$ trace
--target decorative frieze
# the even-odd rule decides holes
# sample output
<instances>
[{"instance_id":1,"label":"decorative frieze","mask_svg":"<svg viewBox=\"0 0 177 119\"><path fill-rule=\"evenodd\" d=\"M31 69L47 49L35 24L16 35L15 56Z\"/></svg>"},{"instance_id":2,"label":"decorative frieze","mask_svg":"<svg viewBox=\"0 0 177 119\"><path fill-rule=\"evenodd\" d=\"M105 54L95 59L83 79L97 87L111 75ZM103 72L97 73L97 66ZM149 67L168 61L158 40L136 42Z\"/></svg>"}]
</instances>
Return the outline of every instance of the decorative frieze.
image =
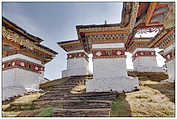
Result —
<instances>
[{"instance_id":1,"label":"decorative frieze","mask_svg":"<svg viewBox=\"0 0 177 119\"><path fill-rule=\"evenodd\" d=\"M86 60L87 62L88 60L88 56L83 52L79 52L75 53L71 53L67 54L67 59L79 58L83 58L83 56Z\"/></svg>"},{"instance_id":2,"label":"decorative frieze","mask_svg":"<svg viewBox=\"0 0 177 119\"><path fill-rule=\"evenodd\" d=\"M9 40L19 44L31 50L36 49L46 53L50 55L54 56L56 55L52 53L36 45L34 45L36 44L23 36L18 34L15 32L11 30L6 28L7 27L2 26L2 33L3 37L7 38Z\"/></svg>"},{"instance_id":3,"label":"decorative frieze","mask_svg":"<svg viewBox=\"0 0 177 119\"><path fill-rule=\"evenodd\" d=\"M147 56L156 56L155 51L137 51L132 57L133 62L136 58L137 57L141 57L144 56L142 57Z\"/></svg>"},{"instance_id":4,"label":"decorative frieze","mask_svg":"<svg viewBox=\"0 0 177 119\"><path fill-rule=\"evenodd\" d=\"M128 28L126 27L120 27L120 25L116 25L118 24L114 25L113 27L113 24L111 28L109 25L94 25L97 27L91 27L87 28L87 26L76 26L76 28L77 28L79 32L103 32L107 31L105 32L110 31L117 31L128 30Z\"/></svg>"},{"instance_id":5,"label":"decorative frieze","mask_svg":"<svg viewBox=\"0 0 177 119\"><path fill-rule=\"evenodd\" d=\"M110 34L106 33L108 34L98 34L100 33L92 35L86 34L86 38L89 40L114 40L112 39L117 40L123 40L127 35L128 37L128 34L118 33L113 34L109 33Z\"/></svg>"},{"instance_id":6,"label":"decorative frieze","mask_svg":"<svg viewBox=\"0 0 177 119\"><path fill-rule=\"evenodd\" d=\"M125 58L126 57L125 54L125 50L126 49L122 48L117 49L119 48L115 49L117 48L112 49L111 47L110 49L108 48L106 49L94 49L92 50L93 56L93 58Z\"/></svg>"},{"instance_id":7,"label":"decorative frieze","mask_svg":"<svg viewBox=\"0 0 177 119\"><path fill-rule=\"evenodd\" d=\"M14 59L12 60L6 61L2 63L2 69L3 71L9 69L16 68L20 68L26 70L33 71L34 72L41 73L41 71L44 71L44 67L38 64L33 63L25 60L19 59Z\"/></svg>"}]
</instances>

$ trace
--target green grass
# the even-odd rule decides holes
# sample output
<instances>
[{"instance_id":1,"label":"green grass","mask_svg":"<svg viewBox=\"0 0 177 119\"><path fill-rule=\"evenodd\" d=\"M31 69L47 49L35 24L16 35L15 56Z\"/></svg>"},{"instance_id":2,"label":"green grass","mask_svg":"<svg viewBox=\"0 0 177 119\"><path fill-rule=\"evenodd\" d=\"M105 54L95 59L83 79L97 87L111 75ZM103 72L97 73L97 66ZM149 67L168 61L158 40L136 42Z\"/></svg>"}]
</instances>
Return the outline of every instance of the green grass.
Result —
<instances>
[{"instance_id":1,"label":"green grass","mask_svg":"<svg viewBox=\"0 0 177 119\"><path fill-rule=\"evenodd\" d=\"M112 106L111 117L126 117L131 116L131 114L129 108L129 104L126 102L125 97L126 97L125 94L121 93L123 94L120 94L118 99L117 100L112 102Z\"/></svg>"},{"instance_id":2,"label":"green grass","mask_svg":"<svg viewBox=\"0 0 177 119\"><path fill-rule=\"evenodd\" d=\"M45 109L36 116L43 117L51 117L52 115L52 110L55 108L53 107L49 107Z\"/></svg>"}]
</instances>

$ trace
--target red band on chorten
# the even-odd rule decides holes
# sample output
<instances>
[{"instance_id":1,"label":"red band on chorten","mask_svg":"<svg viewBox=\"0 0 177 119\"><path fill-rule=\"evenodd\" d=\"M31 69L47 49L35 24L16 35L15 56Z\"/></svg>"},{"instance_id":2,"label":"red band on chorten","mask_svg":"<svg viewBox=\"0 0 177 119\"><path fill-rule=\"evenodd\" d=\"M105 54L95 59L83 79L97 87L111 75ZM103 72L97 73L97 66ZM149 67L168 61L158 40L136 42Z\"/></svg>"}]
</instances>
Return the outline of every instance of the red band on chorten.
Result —
<instances>
[{"instance_id":1,"label":"red band on chorten","mask_svg":"<svg viewBox=\"0 0 177 119\"><path fill-rule=\"evenodd\" d=\"M44 67L38 64L33 63L25 60L18 59L14 59L14 60L7 61L2 63L2 70L12 69L13 68L19 68L23 69L28 70L39 73L42 71L44 71Z\"/></svg>"},{"instance_id":2,"label":"red band on chorten","mask_svg":"<svg viewBox=\"0 0 177 119\"><path fill-rule=\"evenodd\" d=\"M132 57L133 62L136 58L136 57L147 56L156 56L155 51L140 51L136 52Z\"/></svg>"}]
</instances>

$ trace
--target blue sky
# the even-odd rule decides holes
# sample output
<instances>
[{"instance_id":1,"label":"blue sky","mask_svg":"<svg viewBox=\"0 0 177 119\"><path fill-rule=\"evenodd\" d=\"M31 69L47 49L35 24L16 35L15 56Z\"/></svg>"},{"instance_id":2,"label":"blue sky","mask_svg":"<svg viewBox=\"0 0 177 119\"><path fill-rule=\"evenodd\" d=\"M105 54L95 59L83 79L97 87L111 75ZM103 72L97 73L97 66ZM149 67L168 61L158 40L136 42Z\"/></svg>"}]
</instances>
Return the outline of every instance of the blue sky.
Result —
<instances>
[{"instance_id":1,"label":"blue sky","mask_svg":"<svg viewBox=\"0 0 177 119\"><path fill-rule=\"evenodd\" d=\"M30 2L28 3L20 3L4 2L2 6L2 12L3 16L16 24L21 27L26 31L34 35L39 37L44 40L42 44L58 52L58 55L50 62L46 64L45 72L45 76L51 80L56 79L61 77L61 71L66 69L67 64L66 57L66 52L61 48L57 44L57 42L77 39L76 29L76 25L100 24L104 24L104 21L107 20L107 23L120 23L121 19L121 14L123 5L121 2L103 3L66 3L56 2L50 3L46 2L42 3L43 2L35 3ZM127 63L127 68L132 68L132 64L131 62L130 55L128 55Z\"/></svg>"}]
</instances>

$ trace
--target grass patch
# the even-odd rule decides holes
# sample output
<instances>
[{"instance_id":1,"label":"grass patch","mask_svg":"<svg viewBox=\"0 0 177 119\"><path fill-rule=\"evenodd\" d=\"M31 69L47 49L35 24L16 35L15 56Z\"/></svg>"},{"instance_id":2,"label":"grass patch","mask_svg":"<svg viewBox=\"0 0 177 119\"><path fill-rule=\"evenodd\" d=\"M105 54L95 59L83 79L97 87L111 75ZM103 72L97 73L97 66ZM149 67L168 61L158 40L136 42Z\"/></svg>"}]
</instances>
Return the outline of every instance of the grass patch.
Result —
<instances>
[{"instance_id":1,"label":"grass patch","mask_svg":"<svg viewBox=\"0 0 177 119\"><path fill-rule=\"evenodd\" d=\"M51 117L52 115L52 110L55 108L53 107L49 107L40 112L37 116L40 117Z\"/></svg>"},{"instance_id":2,"label":"grass patch","mask_svg":"<svg viewBox=\"0 0 177 119\"><path fill-rule=\"evenodd\" d=\"M130 106L129 105L125 99L126 95L125 97L125 94L121 93L123 94L120 94L117 100L112 102L112 106L111 117L126 117L131 116L130 110Z\"/></svg>"}]
</instances>

